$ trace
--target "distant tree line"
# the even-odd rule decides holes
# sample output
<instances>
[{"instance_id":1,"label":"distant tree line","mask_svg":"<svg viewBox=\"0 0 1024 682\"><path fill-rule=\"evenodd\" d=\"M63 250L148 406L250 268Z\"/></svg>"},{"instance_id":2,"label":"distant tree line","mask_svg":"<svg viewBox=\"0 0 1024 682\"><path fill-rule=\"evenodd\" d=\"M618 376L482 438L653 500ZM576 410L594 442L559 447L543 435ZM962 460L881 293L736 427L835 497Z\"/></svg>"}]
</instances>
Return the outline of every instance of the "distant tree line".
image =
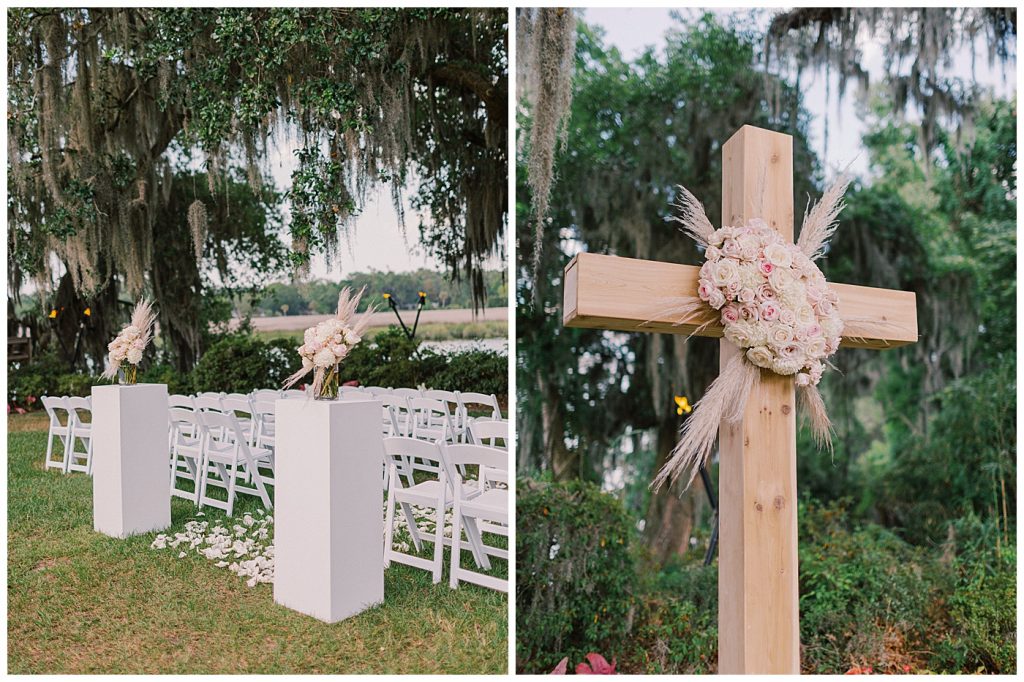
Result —
<instances>
[{"instance_id":1,"label":"distant tree line","mask_svg":"<svg viewBox=\"0 0 1024 682\"><path fill-rule=\"evenodd\" d=\"M386 304L382 294L389 293L401 309L415 309L420 291L426 293L427 308L473 308L473 292L469 282L451 282L442 273L421 268L415 271L398 273L373 271L364 273L355 273L338 282L321 279L271 284L255 297L240 304L239 311L242 315L271 316L331 313L336 307L338 293L341 287L350 286L356 289L367 288L360 306L360 310L365 310L369 305L376 304L382 309ZM503 272L496 270L483 272L488 305L504 305L507 298L507 284Z\"/></svg>"}]
</instances>

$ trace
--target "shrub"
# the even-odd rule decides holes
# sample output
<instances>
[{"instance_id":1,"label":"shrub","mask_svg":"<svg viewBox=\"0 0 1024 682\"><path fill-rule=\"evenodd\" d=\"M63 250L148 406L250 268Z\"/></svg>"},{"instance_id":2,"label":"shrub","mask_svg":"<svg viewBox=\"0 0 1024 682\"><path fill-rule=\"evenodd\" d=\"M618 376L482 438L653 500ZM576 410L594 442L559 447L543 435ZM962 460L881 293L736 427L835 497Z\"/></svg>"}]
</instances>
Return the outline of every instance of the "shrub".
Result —
<instances>
[{"instance_id":1,"label":"shrub","mask_svg":"<svg viewBox=\"0 0 1024 682\"><path fill-rule=\"evenodd\" d=\"M433 389L483 392L506 396L508 389L508 357L493 351L473 350L454 353L440 353L421 346L418 341L410 341L400 329L394 326L375 336L372 342L365 342L357 346L341 366L341 378L343 382L356 380L363 385L403 387L426 386Z\"/></svg>"},{"instance_id":2,"label":"shrub","mask_svg":"<svg viewBox=\"0 0 1024 682\"><path fill-rule=\"evenodd\" d=\"M11 406L27 409L41 409L42 405L38 398L44 396L77 395L82 396L89 395L92 385L98 382L98 378L87 374L69 372L67 365L60 361L55 353L47 352L36 356L31 363L20 363L12 366L8 374L8 401Z\"/></svg>"},{"instance_id":3,"label":"shrub","mask_svg":"<svg viewBox=\"0 0 1024 682\"><path fill-rule=\"evenodd\" d=\"M525 672L549 672L566 655L571 660L580 660L589 652L600 651L612 654L620 649L627 629L631 600L630 589L635 581L635 566L629 550L632 524L620 501L592 484L580 481L565 483L542 483L524 480L519 483L517 499L517 667Z\"/></svg>"},{"instance_id":4,"label":"shrub","mask_svg":"<svg viewBox=\"0 0 1024 682\"><path fill-rule=\"evenodd\" d=\"M192 389L197 392L214 391L247 393L257 389L280 387L285 377L297 370L301 362L292 345L286 341L276 340L266 344L255 336L244 334L234 334L222 338L211 346L201 357L192 375Z\"/></svg>"},{"instance_id":5,"label":"shrub","mask_svg":"<svg viewBox=\"0 0 1024 682\"><path fill-rule=\"evenodd\" d=\"M941 566L922 549L911 546L890 531L872 523L852 530L848 525L846 509L837 504L822 506L803 504L800 513L800 599L802 658L804 669L819 673L844 673L852 667L871 667L875 672L900 673L919 668L923 662L916 660L911 652L919 651L936 614L933 607L939 602L942 589Z\"/></svg>"},{"instance_id":6,"label":"shrub","mask_svg":"<svg viewBox=\"0 0 1024 682\"><path fill-rule=\"evenodd\" d=\"M1001 551L992 548L980 553L972 553L956 561L957 579L955 589L949 601L949 632L937 646L931 662L933 668L942 672L982 672L1000 674L1014 674L1016 670L1016 551L1012 547Z\"/></svg>"}]
</instances>

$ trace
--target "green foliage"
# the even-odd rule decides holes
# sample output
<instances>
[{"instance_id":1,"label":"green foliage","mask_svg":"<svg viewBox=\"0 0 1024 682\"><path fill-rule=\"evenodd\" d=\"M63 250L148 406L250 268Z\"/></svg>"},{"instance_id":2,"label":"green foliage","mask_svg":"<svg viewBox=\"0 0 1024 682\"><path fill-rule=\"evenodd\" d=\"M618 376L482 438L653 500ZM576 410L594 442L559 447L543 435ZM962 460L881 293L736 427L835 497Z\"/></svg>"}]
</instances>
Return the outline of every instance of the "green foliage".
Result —
<instances>
[{"instance_id":1,"label":"green foliage","mask_svg":"<svg viewBox=\"0 0 1024 682\"><path fill-rule=\"evenodd\" d=\"M654 674L704 674L714 672L716 667L718 640L717 609L717 566L707 566L675 563L666 567L656 576L657 584L639 599L631 632L622 644L621 664L624 671Z\"/></svg>"},{"instance_id":2,"label":"green foliage","mask_svg":"<svg viewBox=\"0 0 1024 682\"><path fill-rule=\"evenodd\" d=\"M632 587L636 577L633 559L629 550L633 530L631 522L618 499L600 492L598 487L584 482L544 483L522 480L517 486L517 670L543 673L553 668L563 656L579 661L588 652L613 652L627 631Z\"/></svg>"},{"instance_id":3,"label":"green foliage","mask_svg":"<svg viewBox=\"0 0 1024 682\"><path fill-rule=\"evenodd\" d=\"M843 673L853 665L868 665L878 672L905 672L900 666L911 663L906 654L924 639L931 617L929 611L939 595L934 560L924 550L907 544L892 532L876 525L851 528L844 509L834 505L819 508L809 503L800 512L800 611L804 669L821 673Z\"/></svg>"},{"instance_id":4,"label":"green foliage","mask_svg":"<svg viewBox=\"0 0 1024 682\"><path fill-rule=\"evenodd\" d=\"M1016 599L1016 549L1010 548L1002 551L988 548L970 557L987 559L986 563L957 560L958 575L955 590L948 604L952 631L935 649L931 662L932 668L944 672L974 671L998 674L1014 674L1016 670L1016 646L1017 624L1015 607Z\"/></svg>"},{"instance_id":5,"label":"green foliage","mask_svg":"<svg viewBox=\"0 0 1024 682\"><path fill-rule=\"evenodd\" d=\"M90 394L91 386L99 380L95 377L87 374L71 372L66 364L59 359L56 353L46 352L34 357L32 363L22 362L9 365L7 390L9 406L27 409L42 409L40 397L50 395L68 395L85 396Z\"/></svg>"},{"instance_id":6,"label":"green foliage","mask_svg":"<svg viewBox=\"0 0 1024 682\"><path fill-rule=\"evenodd\" d=\"M341 382L357 381L362 385L393 387L413 387L424 385L433 389L481 392L504 396L508 393L508 357L495 351L471 350L452 353L440 353L420 346L419 341L410 341L398 327L392 326L386 331L376 335L372 341L359 344L341 365Z\"/></svg>"},{"instance_id":7,"label":"green foliage","mask_svg":"<svg viewBox=\"0 0 1024 682\"><path fill-rule=\"evenodd\" d=\"M235 334L226 336L216 343L203 355L192 374L192 387L195 392L211 391L247 393L258 389L282 386L286 378L301 366L301 361L293 347L285 341L279 340L264 342L251 335Z\"/></svg>"}]
</instances>

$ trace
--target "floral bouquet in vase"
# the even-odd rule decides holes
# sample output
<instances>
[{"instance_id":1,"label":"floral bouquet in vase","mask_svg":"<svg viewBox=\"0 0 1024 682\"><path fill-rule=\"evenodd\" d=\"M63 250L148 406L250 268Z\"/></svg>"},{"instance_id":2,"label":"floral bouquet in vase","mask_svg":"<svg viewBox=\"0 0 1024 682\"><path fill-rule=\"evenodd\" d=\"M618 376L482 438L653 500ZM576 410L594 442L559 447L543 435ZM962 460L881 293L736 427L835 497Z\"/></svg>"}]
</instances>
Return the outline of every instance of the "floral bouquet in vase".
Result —
<instances>
[{"instance_id":1,"label":"floral bouquet in vase","mask_svg":"<svg viewBox=\"0 0 1024 682\"><path fill-rule=\"evenodd\" d=\"M108 366L101 377L108 379L120 378L120 383L124 385L136 385L138 367L144 351L152 339L154 323L156 316L149 301L143 298L136 305L129 325L124 328L108 346Z\"/></svg>"},{"instance_id":2,"label":"floral bouquet in vase","mask_svg":"<svg viewBox=\"0 0 1024 682\"><path fill-rule=\"evenodd\" d=\"M360 342L370 319L372 308L356 319L356 311L365 289L354 295L349 287L345 287L339 295L337 312L335 316L305 330L303 344L296 349L302 359L302 368L286 380L284 389L294 385L311 371L313 372L312 394L315 399L331 400L337 397L339 382L339 366L354 346Z\"/></svg>"}]
</instances>

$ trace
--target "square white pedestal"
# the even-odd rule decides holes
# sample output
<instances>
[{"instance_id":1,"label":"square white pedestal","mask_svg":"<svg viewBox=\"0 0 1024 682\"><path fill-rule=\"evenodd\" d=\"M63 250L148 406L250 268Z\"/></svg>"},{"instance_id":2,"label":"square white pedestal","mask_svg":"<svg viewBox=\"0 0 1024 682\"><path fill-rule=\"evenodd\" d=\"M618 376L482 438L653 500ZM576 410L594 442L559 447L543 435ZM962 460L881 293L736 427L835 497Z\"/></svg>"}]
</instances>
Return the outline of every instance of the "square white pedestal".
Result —
<instances>
[{"instance_id":1,"label":"square white pedestal","mask_svg":"<svg viewBox=\"0 0 1024 682\"><path fill-rule=\"evenodd\" d=\"M384 601L382 466L383 449L381 425L382 403L378 400L323 401L281 399L276 404L275 507L275 559L274 602L329 623L341 621Z\"/></svg>"},{"instance_id":2,"label":"square white pedestal","mask_svg":"<svg viewBox=\"0 0 1024 682\"><path fill-rule=\"evenodd\" d=\"M92 386L93 489L94 530L118 538L166 529L171 523L170 511L168 433L169 423L167 386L162 384L139 384L131 386L106 385Z\"/></svg>"}]
</instances>

